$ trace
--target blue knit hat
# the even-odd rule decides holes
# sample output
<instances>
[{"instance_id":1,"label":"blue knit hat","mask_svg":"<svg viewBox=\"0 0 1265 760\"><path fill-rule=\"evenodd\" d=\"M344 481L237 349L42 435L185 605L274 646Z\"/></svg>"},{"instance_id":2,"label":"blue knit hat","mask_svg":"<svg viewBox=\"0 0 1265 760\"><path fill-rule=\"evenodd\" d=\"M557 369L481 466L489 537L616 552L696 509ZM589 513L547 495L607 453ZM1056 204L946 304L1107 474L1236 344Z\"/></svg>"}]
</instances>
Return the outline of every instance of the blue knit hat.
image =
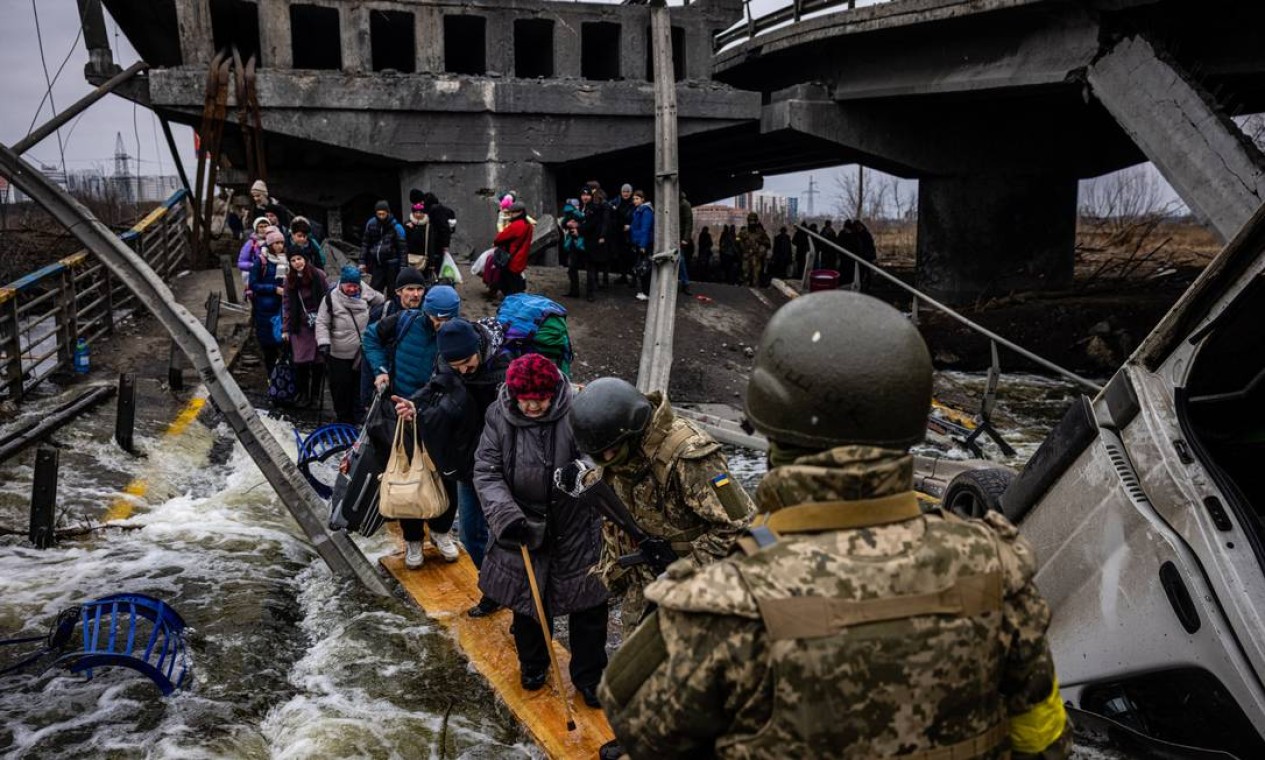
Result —
<instances>
[{"instance_id":1,"label":"blue knit hat","mask_svg":"<svg viewBox=\"0 0 1265 760\"><path fill-rule=\"evenodd\" d=\"M361 284L361 274L358 268L354 265L349 264L343 266L340 271L340 284L346 284L350 283Z\"/></svg>"},{"instance_id":2,"label":"blue knit hat","mask_svg":"<svg viewBox=\"0 0 1265 760\"><path fill-rule=\"evenodd\" d=\"M450 319L458 316L460 309L460 298L457 292L453 287L446 285L436 285L428 289L425 295L422 306L423 312L429 316L440 319Z\"/></svg>"}]
</instances>

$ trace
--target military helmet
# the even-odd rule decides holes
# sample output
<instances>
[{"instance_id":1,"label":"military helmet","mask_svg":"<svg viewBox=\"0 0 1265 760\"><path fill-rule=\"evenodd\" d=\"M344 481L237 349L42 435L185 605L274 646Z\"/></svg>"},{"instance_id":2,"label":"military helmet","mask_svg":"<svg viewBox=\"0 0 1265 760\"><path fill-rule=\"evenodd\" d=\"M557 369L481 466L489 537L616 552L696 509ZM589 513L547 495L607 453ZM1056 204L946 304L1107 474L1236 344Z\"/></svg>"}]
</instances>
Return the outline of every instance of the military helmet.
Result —
<instances>
[{"instance_id":1,"label":"military helmet","mask_svg":"<svg viewBox=\"0 0 1265 760\"><path fill-rule=\"evenodd\" d=\"M755 224L759 222L759 215L755 212L749 212L746 218L747 224Z\"/></svg>"},{"instance_id":2,"label":"military helmet","mask_svg":"<svg viewBox=\"0 0 1265 760\"><path fill-rule=\"evenodd\" d=\"M745 414L750 423L770 440L819 450L849 444L905 449L924 440L931 398L932 368L928 350L917 329L899 311L874 298L849 291L826 291L796 298L776 311L761 336L745 400Z\"/></svg>"},{"instance_id":3,"label":"military helmet","mask_svg":"<svg viewBox=\"0 0 1265 760\"><path fill-rule=\"evenodd\" d=\"M588 384L572 401L570 415L572 428L578 448L586 454L596 454L618 445L628 439L641 434L646 428L653 414L653 407L650 401L631 384L619 378L605 377Z\"/></svg>"}]
</instances>

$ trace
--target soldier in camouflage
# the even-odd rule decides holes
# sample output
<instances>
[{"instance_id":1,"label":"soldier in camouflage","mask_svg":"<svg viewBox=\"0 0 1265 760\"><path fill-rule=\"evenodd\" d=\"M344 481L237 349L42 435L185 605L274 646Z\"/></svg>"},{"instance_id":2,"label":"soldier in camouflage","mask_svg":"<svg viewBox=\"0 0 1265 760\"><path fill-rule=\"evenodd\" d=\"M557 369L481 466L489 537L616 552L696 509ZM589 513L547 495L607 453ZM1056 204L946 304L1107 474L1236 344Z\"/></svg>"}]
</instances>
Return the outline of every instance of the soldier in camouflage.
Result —
<instances>
[{"instance_id":1,"label":"soldier in camouflage","mask_svg":"<svg viewBox=\"0 0 1265 760\"><path fill-rule=\"evenodd\" d=\"M579 447L601 467L601 477L610 485L643 532L665 539L688 566L698 567L727 556L754 514L754 504L736 480L730 478L727 462L719 444L688 421L676 416L663 393L641 394L634 386L619 378L602 378L587 385L577 396L571 411L571 422ZM609 522L603 524L603 546L596 571L613 594L622 594L621 619L626 638L643 618L646 604L641 590L658 574L648 563L620 567L618 559L638 552L635 542L620 528Z\"/></svg>"},{"instance_id":2,"label":"soldier in camouflage","mask_svg":"<svg viewBox=\"0 0 1265 760\"><path fill-rule=\"evenodd\" d=\"M1050 614L1034 583L1035 557L1016 529L999 514L968 521L938 510L922 511L912 490L913 463L908 448L923 439L931 389L931 362L917 330L897 311L862 294L834 291L797 298L774 315L762 337L746 400L747 419L770 439L770 471L755 492L760 514L738 544L742 553L702 568L678 562L644 592L659 607L616 654L598 691L614 731L631 758L717 757L964 758L1066 758L1071 736L1045 634Z\"/></svg>"},{"instance_id":3,"label":"soldier in camouflage","mask_svg":"<svg viewBox=\"0 0 1265 760\"><path fill-rule=\"evenodd\" d=\"M758 214L752 212L747 214L747 226L737 232L736 245L741 258L742 274L741 283L754 287L759 285L772 244L768 234L760 223Z\"/></svg>"}]
</instances>

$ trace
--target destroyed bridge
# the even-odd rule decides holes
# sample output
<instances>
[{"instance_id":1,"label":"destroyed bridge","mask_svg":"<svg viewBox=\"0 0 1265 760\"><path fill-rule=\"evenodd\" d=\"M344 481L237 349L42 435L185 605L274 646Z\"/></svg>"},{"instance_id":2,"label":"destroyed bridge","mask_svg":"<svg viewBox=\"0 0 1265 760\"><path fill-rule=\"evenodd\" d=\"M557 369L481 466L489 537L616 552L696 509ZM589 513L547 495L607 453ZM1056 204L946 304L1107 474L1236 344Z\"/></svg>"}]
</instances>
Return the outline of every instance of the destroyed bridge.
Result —
<instances>
[{"instance_id":1,"label":"destroyed bridge","mask_svg":"<svg viewBox=\"0 0 1265 760\"><path fill-rule=\"evenodd\" d=\"M1072 279L1078 181L1151 159L1194 212L1227 237L1247 220L1265 191L1265 159L1230 117L1265 110L1265 6L1226 0L894 0L855 7L855 0L800 0L754 18L740 0L700 0L671 10L683 190L696 205L762 187L763 176L854 162L918 181L918 282L930 295L959 303L1006 291L1066 287ZM516 189L534 212L548 212L590 178L611 189L626 181L652 188L654 101L646 5L537 0L79 0L92 59L86 75L97 84L116 72L98 3L103 2L150 69L117 91L161 116L212 135L219 183L241 189L263 176L276 197L327 225L333 235L358 228L380 197L398 207L411 187L433 191L458 214L457 250L486 246L494 231L493 194Z\"/></svg>"}]
</instances>

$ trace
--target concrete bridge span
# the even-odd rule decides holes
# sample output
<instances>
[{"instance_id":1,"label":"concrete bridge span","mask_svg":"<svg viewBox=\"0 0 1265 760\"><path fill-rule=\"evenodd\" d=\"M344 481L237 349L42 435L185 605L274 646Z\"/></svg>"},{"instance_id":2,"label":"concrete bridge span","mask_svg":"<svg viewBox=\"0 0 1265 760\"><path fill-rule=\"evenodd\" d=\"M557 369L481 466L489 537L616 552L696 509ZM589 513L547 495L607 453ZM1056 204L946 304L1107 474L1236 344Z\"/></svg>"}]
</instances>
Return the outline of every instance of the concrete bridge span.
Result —
<instances>
[{"instance_id":1,"label":"concrete bridge span","mask_svg":"<svg viewBox=\"0 0 1265 760\"><path fill-rule=\"evenodd\" d=\"M761 187L765 175L857 162L920 182L918 249L920 286L955 304L1015 290L1057 288L1071 284L1078 180L1151 159L1192 208L1228 237L1265 198L1265 157L1241 135L1229 117L1265 110L1265 6L1228 0L896 0L855 9L840 0L797 0L768 18L746 18L741 0L699 0L672 10L683 188L696 204ZM400 205L410 187L432 190L459 213L459 249L484 246L494 230L490 195L516 188L534 211L551 207L588 179L651 185L653 116L646 6L544 0L101 0L153 70L125 93L173 121L200 124L207 69L215 51L236 47L243 61L255 56L270 186L278 197L334 225L359 225L380 196ZM235 127L236 92L228 92L223 183L248 184L244 143ZM103 77L108 59L94 49L89 77Z\"/></svg>"},{"instance_id":2,"label":"concrete bridge span","mask_svg":"<svg viewBox=\"0 0 1265 760\"><path fill-rule=\"evenodd\" d=\"M519 0L255 0L103 0L133 45L153 68L127 95L155 109L161 116L197 127L202 121L208 66L216 52L235 45L242 60L257 56L257 98L262 111L270 189L278 197L336 225L362 225L377 198L388 198L399 212L410 187L433 191L457 212L459 249L485 246L494 234L491 195L516 189L534 213L552 209L557 199L576 195L584 180L599 179L608 190L627 180L652 186L653 92L649 59L647 6ZM712 37L740 15L736 0L704 0L672 13L682 153L706 142L708 135L759 122L760 96L711 80ZM734 177L721 163L693 171L683 179L685 190L699 199L714 199L759 187L759 177ZM229 88L222 182L247 187L245 146L236 127L237 92Z\"/></svg>"},{"instance_id":3,"label":"concrete bridge span","mask_svg":"<svg viewBox=\"0 0 1265 760\"><path fill-rule=\"evenodd\" d=\"M920 181L918 251L920 286L943 299L958 302L1009 291L1071 284L1078 181L1151 159L1192 209L1228 238L1265 199L1265 160L1228 117L1265 110L1265 7L1219 0L899 0L853 9L843 2L799 0L800 21L793 20L796 3L765 18L739 24L718 36L713 75L721 81L765 94L759 133L792 142L801 137L822 166L852 161ZM778 169L758 161L743 167L756 172ZM800 165L813 163L813 156L799 156Z\"/></svg>"}]
</instances>

